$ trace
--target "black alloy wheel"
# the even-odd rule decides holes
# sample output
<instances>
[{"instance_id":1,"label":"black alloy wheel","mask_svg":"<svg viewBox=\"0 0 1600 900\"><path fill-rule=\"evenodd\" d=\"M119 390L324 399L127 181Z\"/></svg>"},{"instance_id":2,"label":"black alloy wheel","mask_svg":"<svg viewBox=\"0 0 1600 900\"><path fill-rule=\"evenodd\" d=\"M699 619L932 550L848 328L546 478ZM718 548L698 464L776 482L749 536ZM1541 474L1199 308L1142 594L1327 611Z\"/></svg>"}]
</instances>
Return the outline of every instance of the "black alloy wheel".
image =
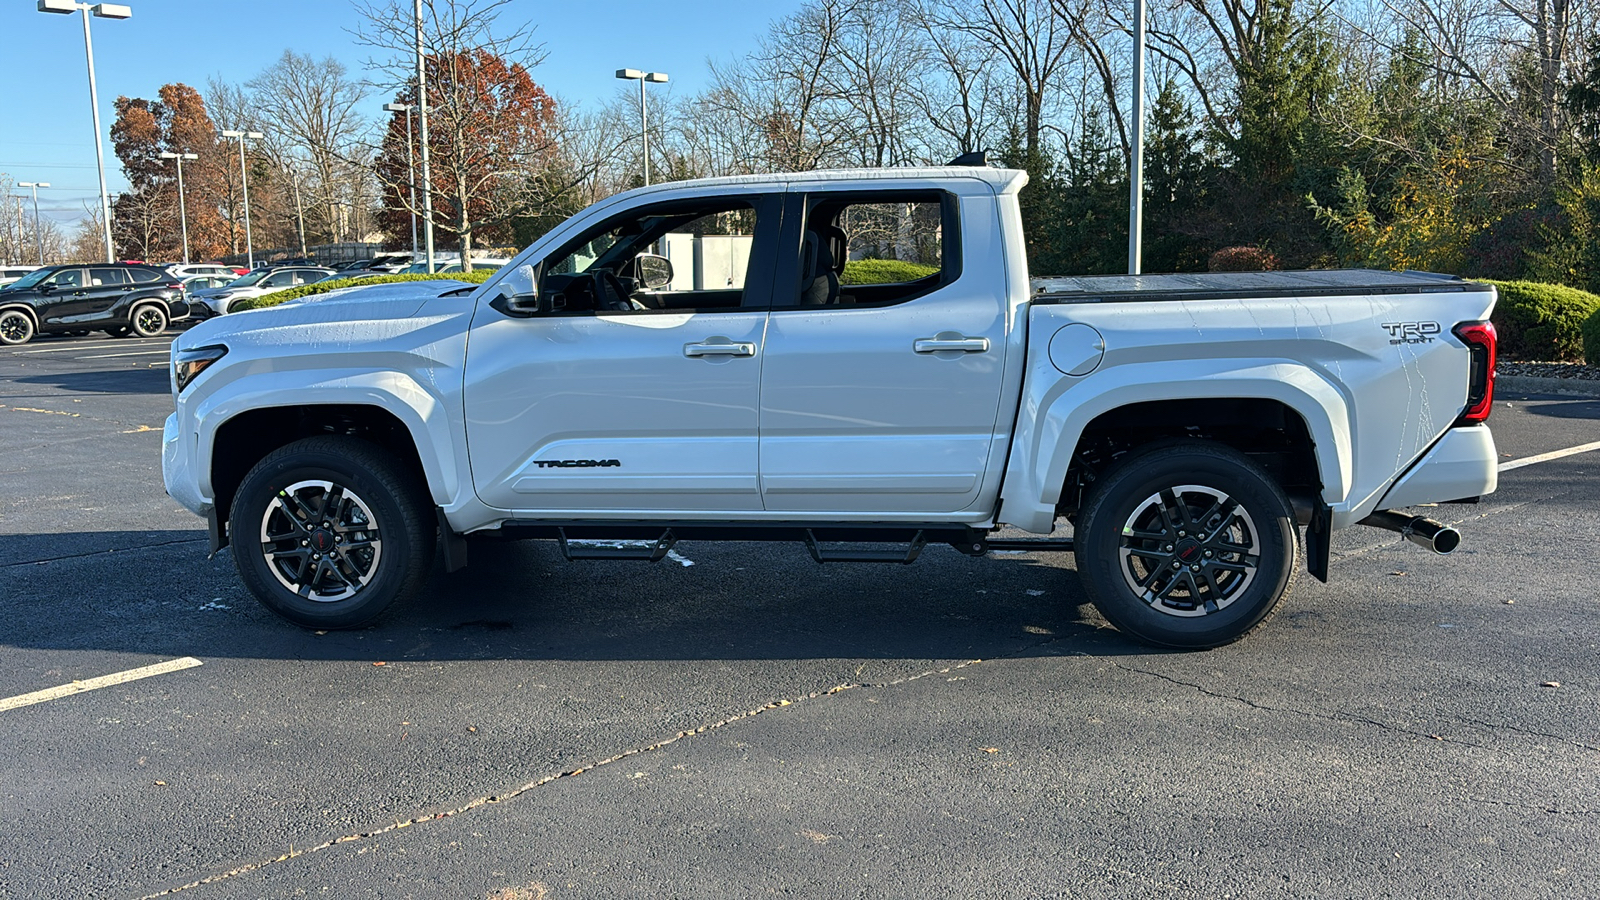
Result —
<instances>
[{"instance_id":1,"label":"black alloy wheel","mask_svg":"<svg viewBox=\"0 0 1600 900\"><path fill-rule=\"evenodd\" d=\"M133 333L140 337L153 337L159 335L166 329L169 319L167 311L157 304L144 304L135 308L130 319L130 326Z\"/></svg>"},{"instance_id":2,"label":"black alloy wheel","mask_svg":"<svg viewBox=\"0 0 1600 900\"><path fill-rule=\"evenodd\" d=\"M1239 452L1219 444L1191 441L1133 452L1097 483L1078 520L1077 566L1087 593L1103 615L1123 633L1153 645L1189 649L1213 647L1236 641L1265 623L1288 593L1295 571L1298 537L1292 505L1271 477Z\"/></svg>"},{"instance_id":3,"label":"black alloy wheel","mask_svg":"<svg viewBox=\"0 0 1600 900\"><path fill-rule=\"evenodd\" d=\"M0 313L0 344L9 345L22 345L31 340L35 333L35 327L31 318L25 313L18 310L7 310Z\"/></svg>"},{"instance_id":4,"label":"black alloy wheel","mask_svg":"<svg viewBox=\"0 0 1600 900\"><path fill-rule=\"evenodd\" d=\"M370 623L390 607L417 594L432 564L436 529L429 516L426 487L382 449L358 438L328 436L303 439L273 452L255 466L240 485L229 520L230 543L243 582L264 605L295 624L318 629L358 627Z\"/></svg>"}]
</instances>

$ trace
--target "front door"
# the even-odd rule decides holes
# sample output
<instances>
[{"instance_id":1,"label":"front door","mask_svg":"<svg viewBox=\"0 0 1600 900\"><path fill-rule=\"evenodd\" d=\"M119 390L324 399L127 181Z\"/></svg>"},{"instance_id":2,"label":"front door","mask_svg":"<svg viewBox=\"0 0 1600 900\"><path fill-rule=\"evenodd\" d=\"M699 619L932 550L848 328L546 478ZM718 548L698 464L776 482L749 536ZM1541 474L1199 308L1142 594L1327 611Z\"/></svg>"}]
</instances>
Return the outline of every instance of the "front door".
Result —
<instances>
[{"instance_id":1,"label":"front door","mask_svg":"<svg viewBox=\"0 0 1600 900\"><path fill-rule=\"evenodd\" d=\"M1006 300L998 270L962 271L962 259L1000 259L993 195L864 190L859 193L833 191L790 199L788 209L805 215L798 233L798 286L775 298L769 322L761 401L761 476L765 509L858 517L862 514L920 514L946 521L983 518L969 511L978 502L988 469L1003 465L1003 450L994 440L1006 349Z\"/></svg>"},{"instance_id":2,"label":"front door","mask_svg":"<svg viewBox=\"0 0 1600 900\"><path fill-rule=\"evenodd\" d=\"M638 207L607 218L550 253L540 265L519 265L502 276L476 311L470 335L464 398L474 486L479 498L494 508L547 517L582 518L644 509L663 516L746 512L761 509L757 440L759 384L781 196L734 194ZM747 256L746 282L716 284L714 290L656 291L642 276L638 256L666 244L732 235L754 239L736 242ZM536 298L543 310L531 314L508 303Z\"/></svg>"}]
</instances>

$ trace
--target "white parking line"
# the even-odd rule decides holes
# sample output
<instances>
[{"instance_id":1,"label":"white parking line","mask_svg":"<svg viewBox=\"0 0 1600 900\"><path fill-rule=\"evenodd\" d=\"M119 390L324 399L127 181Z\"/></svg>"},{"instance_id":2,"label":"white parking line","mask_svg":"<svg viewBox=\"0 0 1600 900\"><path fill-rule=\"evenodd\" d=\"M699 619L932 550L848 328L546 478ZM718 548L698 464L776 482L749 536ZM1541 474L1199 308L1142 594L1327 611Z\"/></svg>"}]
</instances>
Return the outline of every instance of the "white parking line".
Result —
<instances>
[{"instance_id":1,"label":"white parking line","mask_svg":"<svg viewBox=\"0 0 1600 900\"><path fill-rule=\"evenodd\" d=\"M182 658L81 681L75 681L69 684L8 698L0 699L0 712L57 699L92 690L121 684L153 676L195 667L202 665L201 661L192 657Z\"/></svg>"},{"instance_id":2,"label":"white parking line","mask_svg":"<svg viewBox=\"0 0 1600 900\"><path fill-rule=\"evenodd\" d=\"M118 341L114 344L109 340L93 342L97 345L92 347L82 344L15 351L15 355L32 355L48 353L55 353L77 351L82 351L86 349L99 349L106 346L139 347L153 345L157 341L151 340L140 342ZM171 341L161 341L166 344Z\"/></svg>"},{"instance_id":3,"label":"white parking line","mask_svg":"<svg viewBox=\"0 0 1600 900\"><path fill-rule=\"evenodd\" d=\"M170 350L163 348L164 349L95 355L76 357L76 359L85 360L114 358L149 355L166 355L170 353Z\"/></svg>"},{"instance_id":4,"label":"white parking line","mask_svg":"<svg viewBox=\"0 0 1600 900\"><path fill-rule=\"evenodd\" d=\"M1499 465L1498 471L1505 472L1526 466L1562 458L1582 453L1600 449L1600 441L1585 444L1524 458L1508 461Z\"/></svg>"}]
</instances>

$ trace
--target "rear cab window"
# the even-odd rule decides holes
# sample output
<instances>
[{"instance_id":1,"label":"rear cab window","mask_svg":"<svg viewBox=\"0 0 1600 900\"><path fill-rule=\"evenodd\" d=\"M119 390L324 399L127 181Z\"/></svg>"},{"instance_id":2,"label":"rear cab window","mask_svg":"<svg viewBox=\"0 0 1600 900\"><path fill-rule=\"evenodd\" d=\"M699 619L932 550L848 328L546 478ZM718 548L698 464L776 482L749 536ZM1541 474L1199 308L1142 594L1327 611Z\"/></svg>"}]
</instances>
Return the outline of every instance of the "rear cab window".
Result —
<instances>
[{"instance_id":1,"label":"rear cab window","mask_svg":"<svg viewBox=\"0 0 1600 900\"><path fill-rule=\"evenodd\" d=\"M820 192L790 198L794 227L785 229L785 246L794 250L794 257L784 254L793 275L780 296L775 297L775 308L886 306L910 301L954 282L960 275L959 219L955 196L939 191L893 191L889 192Z\"/></svg>"}]
</instances>

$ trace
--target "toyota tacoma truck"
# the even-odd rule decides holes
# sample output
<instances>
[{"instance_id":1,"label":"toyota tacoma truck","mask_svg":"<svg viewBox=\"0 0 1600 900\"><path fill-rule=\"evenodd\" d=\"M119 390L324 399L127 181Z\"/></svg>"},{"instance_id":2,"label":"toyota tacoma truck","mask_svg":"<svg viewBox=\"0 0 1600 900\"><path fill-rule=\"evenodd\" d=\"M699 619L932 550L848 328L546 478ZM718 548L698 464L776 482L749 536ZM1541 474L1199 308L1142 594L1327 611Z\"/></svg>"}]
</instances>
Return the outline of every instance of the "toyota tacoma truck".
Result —
<instances>
[{"instance_id":1,"label":"toyota tacoma truck","mask_svg":"<svg viewBox=\"0 0 1600 900\"><path fill-rule=\"evenodd\" d=\"M1333 530L1375 524L1443 553L1460 541L1453 528L1400 511L1420 504L1475 499L1496 489L1496 451L1488 426L1495 363L1494 288L1427 272L1328 271L1034 278L1029 275L1018 198L1025 172L956 166L720 178L647 186L596 203L546 234L482 285L429 282L351 289L206 322L182 334L171 350L175 413L165 422L163 461L167 493L208 521L213 551L230 545L243 584L270 609L308 628L358 627L420 590L440 556L447 572L465 565L471 537L553 539L568 558L662 559L678 540L796 541L819 562L910 562L929 543L979 557L997 549L1072 551L1085 593L1117 629L1152 644L1193 649L1232 642L1264 623L1286 595L1300 563L1326 581Z\"/></svg>"}]
</instances>

